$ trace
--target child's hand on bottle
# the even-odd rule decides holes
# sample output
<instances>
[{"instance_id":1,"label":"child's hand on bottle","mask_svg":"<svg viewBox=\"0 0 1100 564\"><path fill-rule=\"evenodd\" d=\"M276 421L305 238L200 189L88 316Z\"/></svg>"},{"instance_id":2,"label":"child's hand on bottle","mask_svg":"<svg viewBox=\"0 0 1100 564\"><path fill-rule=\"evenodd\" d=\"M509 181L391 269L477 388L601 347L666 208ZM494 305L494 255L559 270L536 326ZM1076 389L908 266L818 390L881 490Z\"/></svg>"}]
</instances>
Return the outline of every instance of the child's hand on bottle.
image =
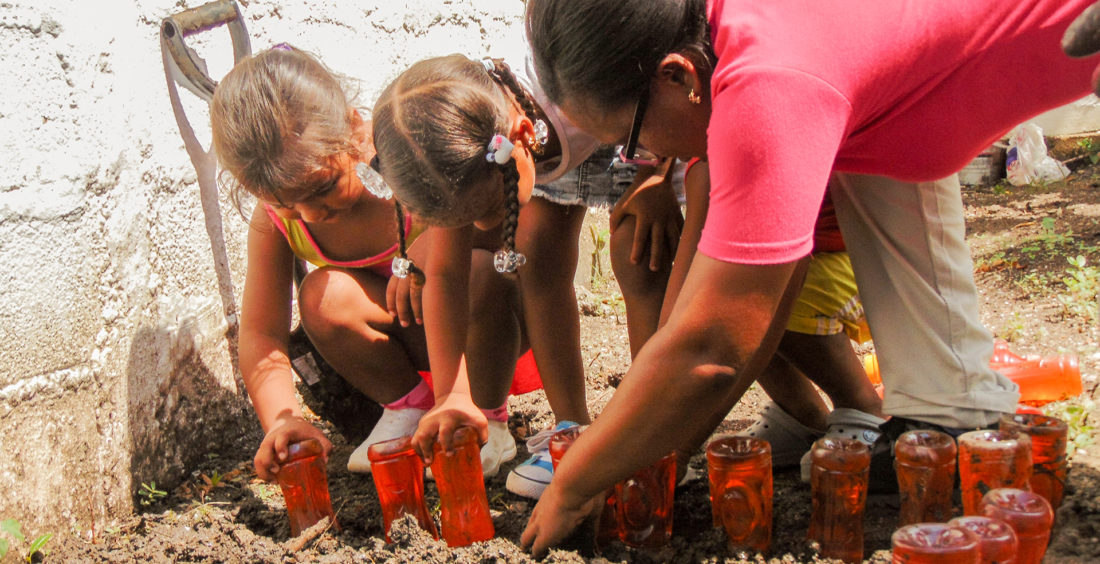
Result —
<instances>
[{"instance_id":1,"label":"child's hand on bottle","mask_svg":"<svg viewBox=\"0 0 1100 564\"><path fill-rule=\"evenodd\" d=\"M446 452L453 452L454 433L458 428L466 426L474 428L478 434L479 442L483 445L488 439L488 421L469 396L452 394L436 404L420 421L412 442L425 464L431 464L434 444L438 441Z\"/></svg>"},{"instance_id":2,"label":"child's hand on bottle","mask_svg":"<svg viewBox=\"0 0 1100 564\"><path fill-rule=\"evenodd\" d=\"M322 431L299 416L288 415L284 417L280 417L275 425L266 434L254 458L254 466L259 478L266 481L273 481L281 466L288 456L288 446L294 443L309 439L316 439L321 443L323 450L323 455L326 461L332 445Z\"/></svg>"}]
</instances>

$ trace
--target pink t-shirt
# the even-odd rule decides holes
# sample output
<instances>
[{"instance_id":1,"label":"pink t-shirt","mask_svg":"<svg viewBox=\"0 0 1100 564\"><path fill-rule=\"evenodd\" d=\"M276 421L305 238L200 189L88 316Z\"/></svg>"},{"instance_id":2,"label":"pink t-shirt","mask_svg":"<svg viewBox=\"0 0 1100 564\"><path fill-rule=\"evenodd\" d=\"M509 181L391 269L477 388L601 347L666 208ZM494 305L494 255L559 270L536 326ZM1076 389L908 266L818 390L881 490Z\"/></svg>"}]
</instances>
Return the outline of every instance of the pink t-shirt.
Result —
<instances>
[{"instance_id":1,"label":"pink t-shirt","mask_svg":"<svg viewBox=\"0 0 1100 564\"><path fill-rule=\"evenodd\" d=\"M815 221L831 170L887 176L907 181L928 181L951 175L1014 126L1046 110L1089 94L1089 78L1097 59L1074 60L1061 53L1060 39L1069 22L1094 0L774 0L709 0L707 7L714 50L718 58L711 85L713 111L707 133L711 180L710 210L698 250L715 259L746 264L777 264L791 261L810 253Z\"/></svg>"}]
</instances>

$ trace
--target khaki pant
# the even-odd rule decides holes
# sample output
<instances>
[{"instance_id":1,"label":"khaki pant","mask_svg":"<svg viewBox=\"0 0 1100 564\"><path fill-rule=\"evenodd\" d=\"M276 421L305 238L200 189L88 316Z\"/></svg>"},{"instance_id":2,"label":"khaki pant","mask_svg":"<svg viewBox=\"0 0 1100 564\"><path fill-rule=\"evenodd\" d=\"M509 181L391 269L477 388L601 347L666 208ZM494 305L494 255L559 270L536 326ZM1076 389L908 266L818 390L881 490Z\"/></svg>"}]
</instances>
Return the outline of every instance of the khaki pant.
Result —
<instances>
[{"instance_id":1,"label":"khaki pant","mask_svg":"<svg viewBox=\"0 0 1100 564\"><path fill-rule=\"evenodd\" d=\"M956 175L935 182L909 183L878 176L837 173L831 185L833 200L873 339L885 389L883 408L885 413L949 427L972 428L994 424L1002 412L1014 412L1019 397L1017 385L988 367L993 346L991 333L981 324L971 256L966 242L961 192Z\"/></svg>"}]
</instances>

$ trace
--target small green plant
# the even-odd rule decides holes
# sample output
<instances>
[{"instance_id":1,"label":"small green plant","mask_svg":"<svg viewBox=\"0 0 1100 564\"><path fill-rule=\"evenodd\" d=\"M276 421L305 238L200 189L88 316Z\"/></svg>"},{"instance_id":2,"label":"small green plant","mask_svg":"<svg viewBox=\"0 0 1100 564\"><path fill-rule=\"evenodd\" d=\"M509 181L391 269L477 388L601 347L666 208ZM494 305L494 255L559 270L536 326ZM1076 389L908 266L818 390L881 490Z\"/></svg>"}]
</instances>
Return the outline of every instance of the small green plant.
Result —
<instances>
[{"instance_id":1,"label":"small green plant","mask_svg":"<svg viewBox=\"0 0 1100 564\"><path fill-rule=\"evenodd\" d=\"M1068 444L1067 451L1071 453L1079 449L1087 448L1093 444L1093 427L1087 424L1088 415L1094 408L1094 402L1090 399L1071 399L1066 401L1048 404L1043 410L1046 415L1060 419L1066 423L1068 428Z\"/></svg>"},{"instance_id":2,"label":"small green plant","mask_svg":"<svg viewBox=\"0 0 1100 564\"><path fill-rule=\"evenodd\" d=\"M1077 144L1088 156L1089 159L1092 164L1097 164L1100 160L1100 152L1095 148L1095 144L1091 138L1086 137L1079 140Z\"/></svg>"},{"instance_id":3,"label":"small green plant","mask_svg":"<svg viewBox=\"0 0 1100 564\"><path fill-rule=\"evenodd\" d=\"M601 229L597 230L595 226L590 226L590 234L594 247L591 257L591 270L590 274L593 280L602 280L604 277L604 273L602 256L610 235L608 229Z\"/></svg>"},{"instance_id":4,"label":"small green plant","mask_svg":"<svg viewBox=\"0 0 1100 564\"><path fill-rule=\"evenodd\" d=\"M1068 257L1067 260L1071 266L1066 272L1062 279L1067 289L1067 293L1057 296L1069 314L1079 316L1090 322L1096 321L1098 315L1096 306L1100 287L1100 270L1095 266L1088 265L1086 257L1082 254L1075 257Z\"/></svg>"},{"instance_id":5,"label":"small green plant","mask_svg":"<svg viewBox=\"0 0 1100 564\"><path fill-rule=\"evenodd\" d=\"M34 538L27 547L26 551L23 558L28 563L34 561L35 555L41 553L41 557L47 555L47 551L44 550L44 546L52 539L53 533L45 533ZM21 530L21 526L18 520L12 519L6 519L0 522L0 531L22 544L26 542L26 538ZM4 558L11 548L10 541L6 538L0 537L0 559Z\"/></svg>"},{"instance_id":6,"label":"small green plant","mask_svg":"<svg viewBox=\"0 0 1100 564\"><path fill-rule=\"evenodd\" d=\"M1018 311L1014 311L1012 319L1006 321L1004 325L997 334L1002 338L1008 341L1014 341L1022 335L1025 327L1023 317Z\"/></svg>"},{"instance_id":7,"label":"small green plant","mask_svg":"<svg viewBox=\"0 0 1100 564\"><path fill-rule=\"evenodd\" d=\"M167 496L167 492L157 489L155 481L148 483L142 483L140 488L137 493L140 498L140 503L144 508L152 505Z\"/></svg>"}]
</instances>

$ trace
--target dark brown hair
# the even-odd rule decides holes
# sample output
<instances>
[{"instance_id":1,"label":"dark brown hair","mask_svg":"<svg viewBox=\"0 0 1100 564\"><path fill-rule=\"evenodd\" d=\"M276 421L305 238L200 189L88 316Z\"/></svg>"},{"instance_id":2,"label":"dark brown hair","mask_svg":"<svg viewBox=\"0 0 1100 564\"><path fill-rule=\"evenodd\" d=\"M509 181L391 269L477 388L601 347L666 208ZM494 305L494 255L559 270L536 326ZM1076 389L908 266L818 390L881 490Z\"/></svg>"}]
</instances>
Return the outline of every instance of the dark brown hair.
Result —
<instances>
[{"instance_id":1,"label":"dark brown hair","mask_svg":"<svg viewBox=\"0 0 1100 564\"><path fill-rule=\"evenodd\" d=\"M715 60L710 45L704 0L528 0L525 21L526 31L534 56L536 70L543 88L550 100L559 105L568 96L605 111L619 109L625 104L634 103L655 73L659 63L667 54L677 52L689 57L700 70L700 77L707 83Z\"/></svg>"},{"instance_id":2,"label":"dark brown hair","mask_svg":"<svg viewBox=\"0 0 1100 564\"><path fill-rule=\"evenodd\" d=\"M295 48L281 47L266 50L238 62L216 87L210 107L213 139L212 144L223 171L230 174L232 178L222 178L239 209L241 189L259 197L269 197L279 202L295 201L308 195L311 177L317 174L328 158L343 151L358 159L360 150L353 141L353 126L350 111L351 101L341 80L310 54Z\"/></svg>"},{"instance_id":3,"label":"dark brown hair","mask_svg":"<svg viewBox=\"0 0 1100 564\"><path fill-rule=\"evenodd\" d=\"M494 135L507 135L510 128L510 110L513 97L528 116L536 120L537 107L519 84L507 65L500 61L489 61L488 66L458 54L424 60L414 64L386 87L373 108L373 135L381 172L403 208L430 224L445 226L467 225L504 207L504 249L512 250L519 208L518 199L519 172L513 159L502 165L487 160L487 148ZM503 193L484 189L483 185L493 179L498 174L506 188Z\"/></svg>"}]
</instances>

